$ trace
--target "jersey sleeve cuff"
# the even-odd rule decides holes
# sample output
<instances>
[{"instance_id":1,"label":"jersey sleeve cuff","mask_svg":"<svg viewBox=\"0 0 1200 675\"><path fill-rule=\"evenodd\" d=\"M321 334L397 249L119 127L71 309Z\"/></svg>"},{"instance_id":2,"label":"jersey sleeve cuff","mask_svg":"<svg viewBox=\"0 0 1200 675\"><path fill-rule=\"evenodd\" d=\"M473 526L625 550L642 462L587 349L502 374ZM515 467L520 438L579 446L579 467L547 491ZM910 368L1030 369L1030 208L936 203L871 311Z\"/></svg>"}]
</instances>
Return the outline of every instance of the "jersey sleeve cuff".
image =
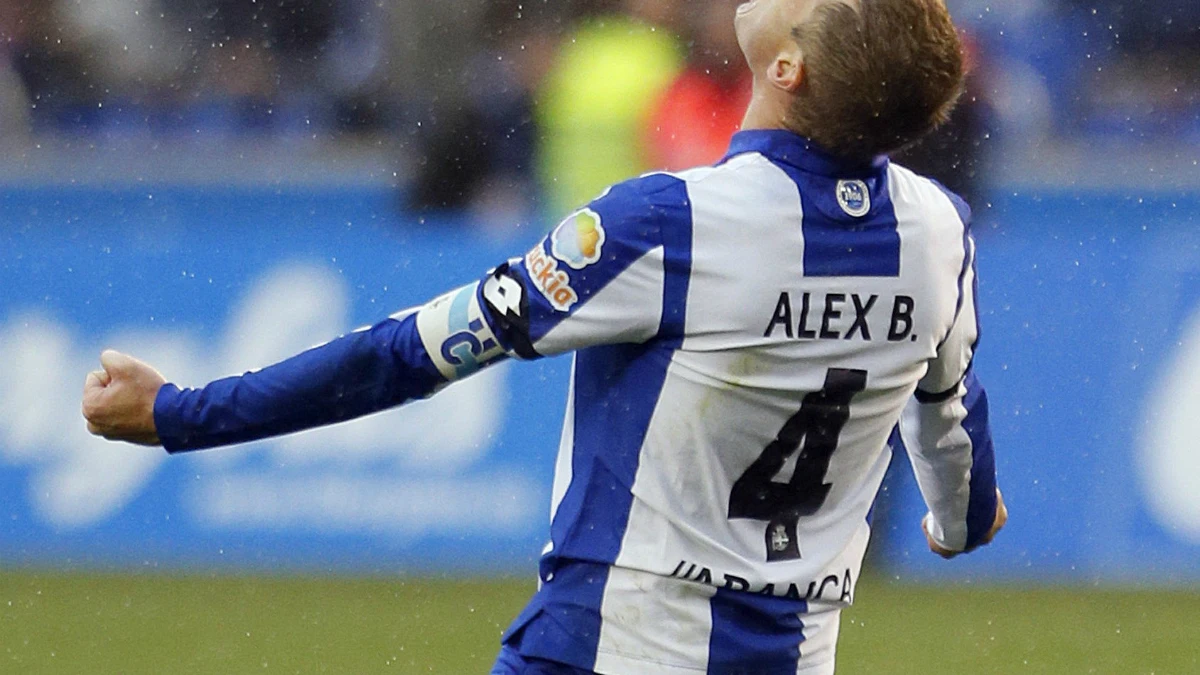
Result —
<instances>
[{"instance_id":1,"label":"jersey sleeve cuff","mask_svg":"<svg viewBox=\"0 0 1200 675\"><path fill-rule=\"evenodd\" d=\"M157 435L165 450L172 454L186 450L186 433L180 419L179 408L182 392L179 387L168 382L161 387L156 397L153 414Z\"/></svg>"},{"instance_id":2,"label":"jersey sleeve cuff","mask_svg":"<svg viewBox=\"0 0 1200 675\"><path fill-rule=\"evenodd\" d=\"M929 512L924 521L925 530L934 543L945 550L960 553L968 550L966 544L967 534L966 527L948 528L941 523L932 512Z\"/></svg>"}]
</instances>

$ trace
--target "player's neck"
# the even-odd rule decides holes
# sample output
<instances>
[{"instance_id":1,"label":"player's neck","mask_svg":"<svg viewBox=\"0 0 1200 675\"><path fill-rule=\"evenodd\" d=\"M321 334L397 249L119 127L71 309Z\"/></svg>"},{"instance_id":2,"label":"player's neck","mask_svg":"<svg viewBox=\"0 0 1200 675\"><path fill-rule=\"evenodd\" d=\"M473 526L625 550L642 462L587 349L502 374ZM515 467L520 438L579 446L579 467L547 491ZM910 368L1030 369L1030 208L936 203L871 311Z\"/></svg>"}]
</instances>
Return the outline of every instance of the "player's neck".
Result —
<instances>
[{"instance_id":1,"label":"player's neck","mask_svg":"<svg viewBox=\"0 0 1200 675\"><path fill-rule=\"evenodd\" d=\"M752 97L741 126L741 130L762 130L787 129L785 122L792 97L755 78Z\"/></svg>"}]
</instances>

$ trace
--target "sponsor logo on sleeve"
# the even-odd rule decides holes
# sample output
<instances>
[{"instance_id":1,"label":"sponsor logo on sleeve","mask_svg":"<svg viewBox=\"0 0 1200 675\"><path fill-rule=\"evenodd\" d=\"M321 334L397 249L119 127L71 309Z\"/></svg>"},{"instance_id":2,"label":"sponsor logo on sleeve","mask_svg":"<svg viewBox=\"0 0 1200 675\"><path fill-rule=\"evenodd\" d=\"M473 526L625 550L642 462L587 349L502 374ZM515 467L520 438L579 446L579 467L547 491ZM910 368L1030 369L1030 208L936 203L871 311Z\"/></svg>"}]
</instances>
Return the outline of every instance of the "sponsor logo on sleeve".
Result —
<instances>
[{"instance_id":1,"label":"sponsor logo on sleeve","mask_svg":"<svg viewBox=\"0 0 1200 675\"><path fill-rule=\"evenodd\" d=\"M865 182L860 180L840 180L836 189L838 202L842 209L849 215L856 218L866 216L871 211L871 200L869 188Z\"/></svg>"},{"instance_id":2,"label":"sponsor logo on sleeve","mask_svg":"<svg viewBox=\"0 0 1200 675\"><path fill-rule=\"evenodd\" d=\"M583 209L573 214L563 221L551 234L551 250L554 257L576 270L582 270L600 260L606 236L600 215L590 209Z\"/></svg>"},{"instance_id":3,"label":"sponsor logo on sleeve","mask_svg":"<svg viewBox=\"0 0 1200 675\"><path fill-rule=\"evenodd\" d=\"M534 286L557 311L568 312L580 300L578 295L571 285L571 279L567 273L559 268L557 259L545 253L543 245L538 245L525 256L525 264L531 280Z\"/></svg>"},{"instance_id":4,"label":"sponsor logo on sleeve","mask_svg":"<svg viewBox=\"0 0 1200 675\"><path fill-rule=\"evenodd\" d=\"M459 380L477 371L488 363L502 357L505 352L484 317L476 295L479 284L475 283L439 297L421 309L417 317L418 332L429 356L442 375L451 381Z\"/></svg>"}]
</instances>

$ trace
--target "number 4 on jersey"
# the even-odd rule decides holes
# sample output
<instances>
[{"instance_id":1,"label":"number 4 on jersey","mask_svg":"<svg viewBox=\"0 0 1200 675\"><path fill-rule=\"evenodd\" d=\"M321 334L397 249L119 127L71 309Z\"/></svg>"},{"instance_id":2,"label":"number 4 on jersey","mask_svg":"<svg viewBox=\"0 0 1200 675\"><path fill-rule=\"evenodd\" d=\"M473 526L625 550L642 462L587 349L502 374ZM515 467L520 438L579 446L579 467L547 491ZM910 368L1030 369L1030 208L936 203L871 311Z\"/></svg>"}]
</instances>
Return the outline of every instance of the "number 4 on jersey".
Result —
<instances>
[{"instance_id":1,"label":"number 4 on jersey","mask_svg":"<svg viewBox=\"0 0 1200 675\"><path fill-rule=\"evenodd\" d=\"M868 373L862 370L830 369L827 374L824 389L805 396L800 410L786 422L774 441L767 446L761 455L734 484L729 503L729 518L767 521L765 539L768 563L801 558L796 532L799 517L815 514L825 501L832 486L824 482L831 458L837 447L841 431L849 419L851 398L866 389ZM796 469L788 483L778 483L774 479L797 449Z\"/></svg>"}]
</instances>

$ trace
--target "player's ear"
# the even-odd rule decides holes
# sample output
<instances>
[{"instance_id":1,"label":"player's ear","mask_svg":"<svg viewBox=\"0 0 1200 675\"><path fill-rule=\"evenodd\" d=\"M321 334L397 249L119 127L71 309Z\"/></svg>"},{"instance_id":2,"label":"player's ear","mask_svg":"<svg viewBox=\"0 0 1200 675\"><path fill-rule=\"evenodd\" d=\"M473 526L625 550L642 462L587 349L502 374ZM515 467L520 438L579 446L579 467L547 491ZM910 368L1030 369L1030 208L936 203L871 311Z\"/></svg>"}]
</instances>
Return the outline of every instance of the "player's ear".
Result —
<instances>
[{"instance_id":1,"label":"player's ear","mask_svg":"<svg viewBox=\"0 0 1200 675\"><path fill-rule=\"evenodd\" d=\"M798 46L796 46L779 53L768 68L767 79L776 87L788 93L793 94L799 90L804 78L804 65L803 56Z\"/></svg>"}]
</instances>

